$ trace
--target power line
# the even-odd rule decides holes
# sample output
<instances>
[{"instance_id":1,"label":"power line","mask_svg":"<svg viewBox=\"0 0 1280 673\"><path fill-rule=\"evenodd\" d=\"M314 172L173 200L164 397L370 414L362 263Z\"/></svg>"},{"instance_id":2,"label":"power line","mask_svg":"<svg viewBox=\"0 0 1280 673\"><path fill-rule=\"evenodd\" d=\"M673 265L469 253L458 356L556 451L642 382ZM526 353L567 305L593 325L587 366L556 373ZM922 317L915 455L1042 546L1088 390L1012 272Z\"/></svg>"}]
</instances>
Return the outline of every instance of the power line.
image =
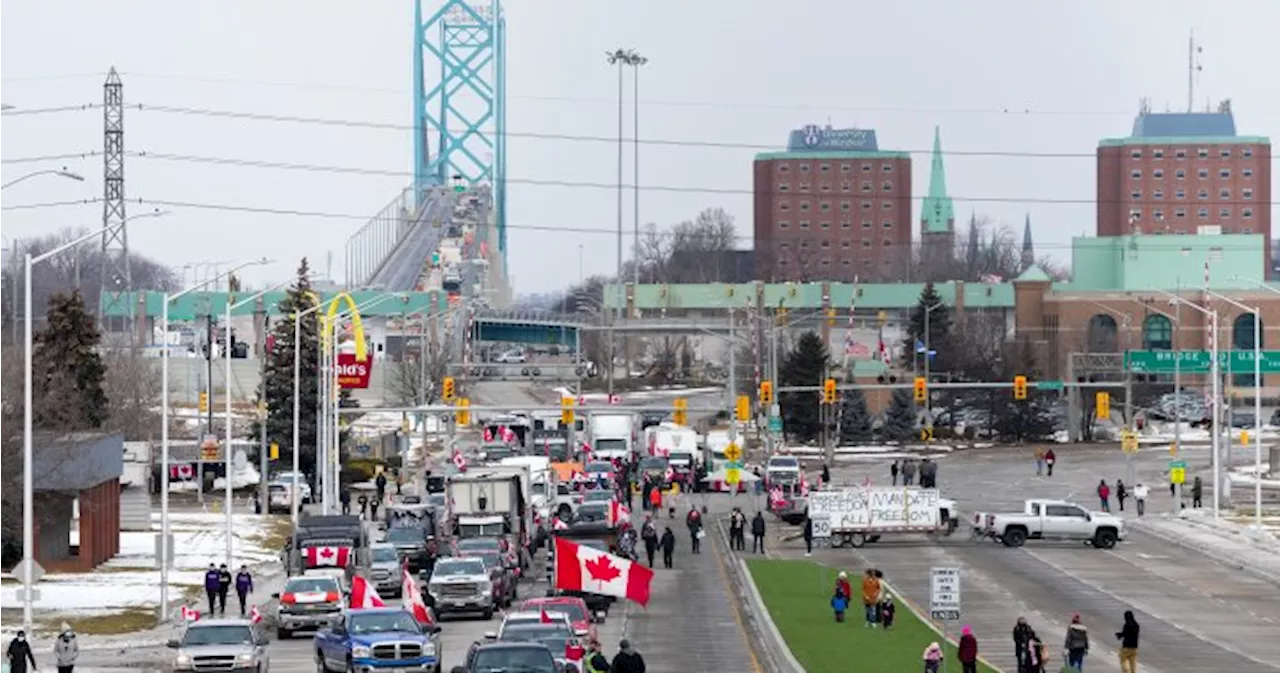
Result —
<instances>
[{"instance_id":1,"label":"power line","mask_svg":"<svg viewBox=\"0 0 1280 673\"><path fill-rule=\"evenodd\" d=\"M42 162L61 161L72 159L84 159L101 155L100 151L89 150L84 152L76 153L68 153L6 159L0 160L0 165L34 163Z\"/></svg>"},{"instance_id":2,"label":"power line","mask_svg":"<svg viewBox=\"0 0 1280 673\"><path fill-rule=\"evenodd\" d=\"M102 200L97 197L92 197L80 200L68 200L15 205L5 204L0 210L7 211L32 210L85 205L98 203Z\"/></svg>"},{"instance_id":3,"label":"power line","mask_svg":"<svg viewBox=\"0 0 1280 673\"><path fill-rule=\"evenodd\" d=\"M0 114L4 117L37 115L54 113L71 112L78 112L96 109L101 109L102 105L99 103L86 103L81 104L34 108L21 108L17 107L5 110Z\"/></svg>"}]
</instances>

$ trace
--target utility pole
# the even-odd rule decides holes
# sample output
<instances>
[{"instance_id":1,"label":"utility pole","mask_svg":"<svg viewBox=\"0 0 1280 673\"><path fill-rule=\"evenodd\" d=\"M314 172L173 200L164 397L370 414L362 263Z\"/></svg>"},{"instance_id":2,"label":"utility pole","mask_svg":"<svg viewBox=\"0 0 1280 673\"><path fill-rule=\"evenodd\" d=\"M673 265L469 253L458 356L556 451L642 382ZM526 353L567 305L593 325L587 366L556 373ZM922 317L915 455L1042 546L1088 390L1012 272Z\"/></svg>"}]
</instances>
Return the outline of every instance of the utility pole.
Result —
<instances>
[{"instance_id":1,"label":"utility pole","mask_svg":"<svg viewBox=\"0 0 1280 673\"><path fill-rule=\"evenodd\" d=\"M124 328L129 334L131 343L135 340L132 317L136 308L127 297L132 288L126 222L124 174L124 143L123 116L124 108L122 83L116 69L112 66L104 84L104 141L103 154L104 162L102 259L100 294L98 298L98 324L104 326L103 316L111 315L122 309Z\"/></svg>"}]
</instances>

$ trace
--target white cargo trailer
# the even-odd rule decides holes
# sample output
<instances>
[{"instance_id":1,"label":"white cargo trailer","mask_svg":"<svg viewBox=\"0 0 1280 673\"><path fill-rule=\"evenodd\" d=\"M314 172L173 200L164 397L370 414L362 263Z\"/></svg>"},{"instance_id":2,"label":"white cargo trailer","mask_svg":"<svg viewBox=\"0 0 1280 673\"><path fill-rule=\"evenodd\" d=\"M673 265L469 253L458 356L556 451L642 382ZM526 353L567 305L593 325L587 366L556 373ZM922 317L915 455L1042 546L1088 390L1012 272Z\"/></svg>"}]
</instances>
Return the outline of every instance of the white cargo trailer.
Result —
<instances>
[{"instance_id":1,"label":"white cargo trailer","mask_svg":"<svg viewBox=\"0 0 1280 673\"><path fill-rule=\"evenodd\" d=\"M808 498L809 513L814 522L815 537L829 537L833 547L851 546L860 547L866 543L878 541L882 535L899 533L950 534L957 526L955 502L941 497L938 490L912 487L864 487L812 491Z\"/></svg>"}]
</instances>

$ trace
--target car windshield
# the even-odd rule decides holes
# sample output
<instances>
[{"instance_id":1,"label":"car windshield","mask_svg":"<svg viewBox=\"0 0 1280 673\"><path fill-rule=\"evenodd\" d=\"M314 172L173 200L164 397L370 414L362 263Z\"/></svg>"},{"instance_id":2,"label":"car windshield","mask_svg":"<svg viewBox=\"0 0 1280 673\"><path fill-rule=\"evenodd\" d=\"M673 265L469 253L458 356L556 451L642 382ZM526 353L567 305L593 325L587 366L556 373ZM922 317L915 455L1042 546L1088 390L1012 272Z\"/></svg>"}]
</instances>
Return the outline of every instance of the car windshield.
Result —
<instances>
[{"instance_id":1,"label":"car windshield","mask_svg":"<svg viewBox=\"0 0 1280 673\"><path fill-rule=\"evenodd\" d=\"M546 484L542 482L536 482L531 485L531 495L545 496L547 489Z\"/></svg>"},{"instance_id":2,"label":"car windshield","mask_svg":"<svg viewBox=\"0 0 1280 673\"><path fill-rule=\"evenodd\" d=\"M585 472L589 474L605 473L609 473L613 471L613 464L607 461L592 461L585 466Z\"/></svg>"},{"instance_id":3,"label":"car windshield","mask_svg":"<svg viewBox=\"0 0 1280 673\"><path fill-rule=\"evenodd\" d=\"M676 465L683 465L687 466L693 462L693 458L692 454L682 453L672 453L669 457L669 463Z\"/></svg>"},{"instance_id":4,"label":"car windshield","mask_svg":"<svg viewBox=\"0 0 1280 673\"><path fill-rule=\"evenodd\" d=\"M188 628L182 640L183 646L228 645L252 645L254 641L252 628L246 625L211 625L207 626L193 626Z\"/></svg>"},{"instance_id":5,"label":"car windshield","mask_svg":"<svg viewBox=\"0 0 1280 673\"><path fill-rule=\"evenodd\" d=\"M662 457L647 457L640 461L639 467L641 471L658 471L665 470L668 464L667 458Z\"/></svg>"},{"instance_id":6,"label":"car windshield","mask_svg":"<svg viewBox=\"0 0 1280 673\"><path fill-rule=\"evenodd\" d=\"M454 559L437 561L431 575L432 580L441 577L454 577L487 574L483 561L479 559Z\"/></svg>"},{"instance_id":7,"label":"car windshield","mask_svg":"<svg viewBox=\"0 0 1280 673\"><path fill-rule=\"evenodd\" d=\"M544 444L544 453L553 461L564 461L568 456L568 446L564 441L554 442L555 441Z\"/></svg>"},{"instance_id":8,"label":"car windshield","mask_svg":"<svg viewBox=\"0 0 1280 673\"><path fill-rule=\"evenodd\" d=\"M529 606L530 609L545 609L549 612L561 612L567 615L571 622L581 622L588 621L587 616L582 607L575 603L566 602L562 603L540 603Z\"/></svg>"},{"instance_id":9,"label":"car windshield","mask_svg":"<svg viewBox=\"0 0 1280 673\"><path fill-rule=\"evenodd\" d=\"M545 624L538 622L532 623L523 623L508 625L501 634L501 640L508 641L540 641L547 638L569 638L573 636L570 629L562 622L558 623Z\"/></svg>"},{"instance_id":10,"label":"car windshield","mask_svg":"<svg viewBox=\"0 0 1280 673\"><path fill-rule=\"evenodd\" d=\"M456 548L460 551L484 551L488 550L501 551L501 542L495 538L471 538L457 541Z\"/></svg>"},{"instance_id":11,"label":"car windshield","mask_svg":"<svg viewBox=\"0 0 1280 673\"><path fill-rule=\"evenodd\" d=\"M503 647L481 648L477 650L471 670L472 673L558 673L556 663L549 649L541 645L524 647Z\"/></svg>"},{"instance_id":12,"label":"car windshield","mask_svg":"<svg viewBox=\"0 0 1280 673\"><path fill-rule=\"evenodd\" d=\"M614 495L613 491L602 489L593 489L585 492L584 494L583 501L587 503L603 502L607 502L613 499Z\"/></svg>"},{"instance_id":13,"label":"car windshield","mask_svg":"<svg viewBox=\"0 0 1280 673\"><path fill-rule=\"evenodd\" d=\"M420 543L424 542L423 534L421 529L411 527L389 528L385 538L388 542L399 543Z\"/></svg>"},{"instance_id":14,"label":"car windshield","mask_svg":"<svg viewBox=\"0 0 1280 673\"><path fill-rule=\"evenodd\" d=\"M445 506L447 502L447 497L442 493L434 493L428 496L427 501L428 505L439 508Z\"/></svg>"},{"instance_id":15,"label":"car windshield","mask_svg":"<svg viewBox=\"0 0 1280 673\"><path fill-rule=\"evenodd\" d=\"M797 459L793 457L775 457L768 462L768 469L798 469L799 465Z\"/></svg>"},{"instance_id":16,"label":"car windshield","mask_svg":"<svg viewBox=\"0 0 1280 673\"><path fill-rule=\"evenodd\" d=\"M484 451L486 460L493 460L515 456L516 453L513 447L507 446L502 446L485 447Z\"/></svg>"},{"instance_id":17,"label":"car windshield","mask_svg":"<svg viewBox=\"0 0 1280 673\"><path fill-rule=\"evenodd\" d=\"M399 558L394 547L383 546L373 547L371 552L373 563L393 563L398 562Z\"/></svg>"},{"instance_id":18,"label":"car windshield","mask_svg":"<svg viewBox=\"0 0 1280 673\"><path fill-rule=\"evenodd\" d=\"M501 556L496 553L485 552L473 554L472 557L481 559L487 569L502 568L503 564Z\"/></svg>"},{"instance_id":19,"label":"car windshield","mask_svg":"<svg viewBox=\"0 0 1280 673\"><path fill-rule=\"evenodd\" d=\"M607 504L601 503L585 503L578 508L575 515L579 521L604 521L607 517Z\"/></svg>"},{"instance_id":20,"label":"car windshield","mask_svg":"<svg viewBox=\"0 0 1280 673\"><path fill-rule=\"evenodd\" d=\"M623 452L627 450L627 445L626 440L614 438L612 439L598 439L595 444L595 450L599 451L614 452Z\"/></svg>"},{"instance_id":21,"label":"car windshield","mask_svg":"<svg viewBox=\"0 0 1280 673\"><path fill-rule=\"evenodd\" d=\"M339 589L336 579L331 578L313 577L292 578L287 582L284 588L285 593L303 593L326 592L337 592Z\"/></svg>"},{"instance_id":22,"label":"car windshield","mask_svg":"<svg viewBox=\"0 0 1280 673\"><path fill-rule=\"evenodd\" d=\"M353 634L361 634L395 632L420 633L420 630L413 616L404 611L378 612L374 613L355 611L350 614L348 621L349 631Z\"/></svg>"}]
</instances>

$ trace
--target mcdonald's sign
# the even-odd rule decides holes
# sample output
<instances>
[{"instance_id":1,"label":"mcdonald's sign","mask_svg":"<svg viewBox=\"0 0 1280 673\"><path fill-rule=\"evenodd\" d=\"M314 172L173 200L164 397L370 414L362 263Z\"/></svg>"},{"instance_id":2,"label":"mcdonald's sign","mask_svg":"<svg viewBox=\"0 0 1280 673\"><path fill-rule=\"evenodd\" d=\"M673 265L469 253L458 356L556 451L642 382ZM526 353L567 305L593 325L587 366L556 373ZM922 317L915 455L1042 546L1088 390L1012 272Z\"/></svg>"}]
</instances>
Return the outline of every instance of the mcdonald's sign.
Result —
<instances>
[{"instance_id":1,"label":"mcdonald's sign","mask_svg":"<svg viewBox=\"0 0 1280 673\"><path fill-rule=\"evenodd\" d=\"M368 388L371 376L372 358L368 351L362 321L356 303L349 293L341 292L334 296L327 309L322 329L322 342L326 347L330 339L337 339L338 314L342 311L341 306L345 302L352 328L352 338L355 348L355 353L338 352L336 364L338 370L337 379L340 388Z\"/></svg>"}]
</instances>

